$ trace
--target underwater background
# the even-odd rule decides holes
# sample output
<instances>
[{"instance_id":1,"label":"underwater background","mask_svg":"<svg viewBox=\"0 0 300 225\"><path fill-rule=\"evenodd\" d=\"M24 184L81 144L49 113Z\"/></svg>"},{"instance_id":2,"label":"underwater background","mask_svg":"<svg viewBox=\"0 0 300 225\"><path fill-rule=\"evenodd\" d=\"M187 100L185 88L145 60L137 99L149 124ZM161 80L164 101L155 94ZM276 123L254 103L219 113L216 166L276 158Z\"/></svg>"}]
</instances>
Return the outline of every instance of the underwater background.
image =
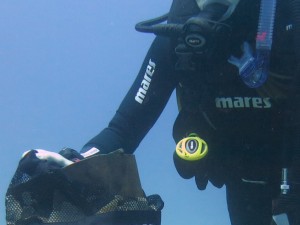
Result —
<instances>
[{"instance_id":1,"label":"underwater background","mask_svg":"<svg viewBox=\"0 0 300 225\"><path fill-rule=\"evenodd\" d=\"M1 153L0 162L0 224L5 224L5 193L23 152L32 148L40 148L56 152L65 146L78 150L92 137L107 125L136 76L146 53L155 35L135 32L134 26L137 22L161 15L168 11L172 1L110 0L46 0L42 1L34 0L19 1L15 0L0 0L0 148ZM175 146L172 137L172 127L177 114L176 98L173 94L165 110L156 124L135 152L142 186L147 195L159 194L166 204L162 212L162 225L202 225L230 224L226 205L225 188L217 189L209 185L205 191L198 191L193 179L184 181L176 172L172 157Z\"/></svg>"}]
</instances>

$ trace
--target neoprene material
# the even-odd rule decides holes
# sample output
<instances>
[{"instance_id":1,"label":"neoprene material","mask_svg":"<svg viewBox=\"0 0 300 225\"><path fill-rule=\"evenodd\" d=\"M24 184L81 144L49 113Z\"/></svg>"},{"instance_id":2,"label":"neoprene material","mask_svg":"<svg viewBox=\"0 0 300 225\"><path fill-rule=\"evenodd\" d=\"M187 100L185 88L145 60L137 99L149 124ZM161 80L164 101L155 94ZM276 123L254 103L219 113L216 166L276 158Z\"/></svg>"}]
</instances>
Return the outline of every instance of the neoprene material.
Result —
<instances>
[{"instance_id":1,"label":"neoprene material","mask_svg":"<svg viewBox=\"0 0 300 225\"><path fill-rule=\"evenodd\" d=\"M287 150L292 144L294 149L299 149L299 143L293 143L293 140L299 140L299 130L285 134L288 126L293 126L300 121L299 105L300 93L300 79L299 73L300 63L299 34L300 30L299 23L299 0L279 1L275 19L274 36L270 62L270 74L268 79L262 87L256 90L251 89L245 86L238 76L237 69L227 62L228 56L241 54L241 45L245 40L254 46L257 26L260 1L256 0L243 0L237 6L231 17L226 22L233 28L229 42L219 43L224 47L218 51L218 55L205 58L201 60L194 59L196 71L176 71L175 66L178 60L173 48L178 44L167 38L157 37L152 44L144 60L137 77L108 126L92 139L84 146L83 151L95 147L106 153L122 148L128 153L133 153L159 117L176 87L181 93L182 105L180 113L174 127L173 135L176 143L188 134L193 132L206 141L210 150L207 159L212 160L204 170L193 169L191 174L183 175L188 178L201 177L198 187L204 189L206 181L213 181L216 185L223 182L228 188L229 204L233 224L251 224L247 220L260 216L263 225L270 225L263 222L271 219L270 199L278 193L281 169L281 156L284 143L288 143ZM190 17L199 13L199 8L194 0L174 0L170 12L169 22L183 23ZM247 188L251 183L240 183L242 178L248 180L260 180L268 183L267 187L262 186ZM246 214L242 212L245 208L235 203L239 203L255 208L258 201L262 209L261 214L254 210ZM260 193L270 193L260 202ZM135 99L137 95L142 96L139 102ZM243 216L235 218L236 213ZM193 117L197 120L189 121ZM164 151L163 148L156 151Z\"/></svg>"}]
</instances>

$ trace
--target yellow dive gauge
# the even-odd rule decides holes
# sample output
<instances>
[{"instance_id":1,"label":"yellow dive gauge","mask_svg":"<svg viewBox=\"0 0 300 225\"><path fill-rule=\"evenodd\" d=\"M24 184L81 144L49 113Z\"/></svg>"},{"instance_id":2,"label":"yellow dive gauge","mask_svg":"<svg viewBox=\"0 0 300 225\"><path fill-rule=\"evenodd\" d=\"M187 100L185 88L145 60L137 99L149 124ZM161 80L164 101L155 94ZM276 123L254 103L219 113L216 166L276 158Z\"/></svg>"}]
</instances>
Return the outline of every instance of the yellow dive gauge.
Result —
<instances>
[{"instance_id":1,"label":"yellow dive gauge","mask_svg":"<svg viewBox=\"0 0 300 225\"><path fill-rule=\"evenodd\" d=\"M197 134L193 133L192 132L189 136L180 140L176 146L176 152L179 157L185 160L190 161L195 161L201 159L206 155L208 151L208 147L206 142L203 139L199 138Z\"/></svg>"}]
</instances>

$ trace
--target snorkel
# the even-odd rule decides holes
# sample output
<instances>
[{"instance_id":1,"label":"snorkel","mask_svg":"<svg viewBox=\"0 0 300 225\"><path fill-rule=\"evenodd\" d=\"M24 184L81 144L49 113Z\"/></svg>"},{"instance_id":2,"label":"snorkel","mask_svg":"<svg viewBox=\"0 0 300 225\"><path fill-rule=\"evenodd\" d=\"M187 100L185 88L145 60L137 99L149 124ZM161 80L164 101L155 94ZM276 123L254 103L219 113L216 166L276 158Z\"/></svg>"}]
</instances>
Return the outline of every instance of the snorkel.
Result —
<instances>
[{"instance_id":1,"label":"snorkel","mask_svg":"<svg viewBox=\"0 0 300 225\"><path fill-rule=\"evenodd\" d=\"M233 56L230 57L228 61L232 64L238 67L240 76L246 85L251 88L257 88L264 84L267 79L269 71L270 58L270 54L272 45L274 22L275 18L276 4L276 0L261 0L258 28L256 39L256 50L254 55L249 43L245 42L243 45L243 56L239 59Z\"/></svg>"}]
</instances>

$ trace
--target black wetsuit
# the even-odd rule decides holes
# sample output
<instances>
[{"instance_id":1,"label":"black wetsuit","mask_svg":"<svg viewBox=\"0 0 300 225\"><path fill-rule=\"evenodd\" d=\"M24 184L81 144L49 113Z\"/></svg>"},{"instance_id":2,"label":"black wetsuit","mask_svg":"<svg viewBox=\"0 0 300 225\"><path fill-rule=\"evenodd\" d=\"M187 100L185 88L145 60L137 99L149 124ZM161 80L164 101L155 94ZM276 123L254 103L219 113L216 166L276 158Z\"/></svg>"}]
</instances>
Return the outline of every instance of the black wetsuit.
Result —
<instances>
[{"instance_id":1,"label":"black wetsuit","mask_svg":"<svg viewBox=\"0 0 300 225\"><path fill-rule=\"evenodd\" d=\"M139 144L158 118L175 88L179 89L182 107L175 124L173 134L176 142L191 132L195 132L208 143L210 164L208 179L216 183L216 187L226 183L228 206L231 220L233 225L266 225L270 223L271 215L271 198L278 192L280 177L280 170L282 166L281 156L284 143L294 141L295 135L285 134L291 123L298 121L297 115L298 107L289 107L299 104L293 93L300 93L293 87L295 74L300 63L295 50L295 42L293 21L284 0L279 1L277 9L269 78L265 85L257 89L248 88L239 77L237 68L226 61L231 54L237 56L241 54L241 45L245 40L251 44L255 43L259 9L259 0L241 0L234 13L225 23L231 26L230 38L219 39L210 57L197 56L192 59L196 62L195 70L181 70L176 67L179 62L174 50L178 41L167 37L157 37L152 44L147 54L137 77L108 126L86 144L82 151L86 151L93 147L97 147L103 154L122 148L128 153L133 153ZM200 12L194 0L174 0L170 12L169 23L183 23L190 17ZM291 122L286 120L288 114ZM197 176L197 172L191 176Z\"/></svg>"}]
</instances>

